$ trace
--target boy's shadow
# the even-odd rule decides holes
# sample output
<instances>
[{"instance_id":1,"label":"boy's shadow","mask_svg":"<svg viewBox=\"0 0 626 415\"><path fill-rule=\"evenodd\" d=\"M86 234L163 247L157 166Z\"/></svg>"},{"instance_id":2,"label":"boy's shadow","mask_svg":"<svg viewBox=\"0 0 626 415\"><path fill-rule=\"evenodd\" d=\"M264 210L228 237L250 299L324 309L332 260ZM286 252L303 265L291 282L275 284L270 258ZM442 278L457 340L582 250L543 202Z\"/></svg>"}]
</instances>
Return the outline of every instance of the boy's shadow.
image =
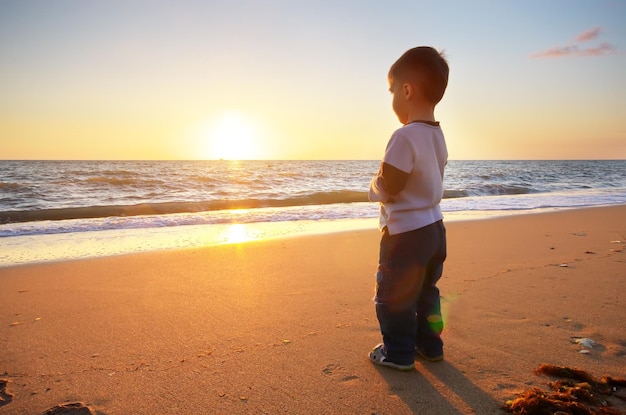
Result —
<instances>
[{"instance_id":1,"label":"boy's shadow","mask_svg":"<svg viewBox=\"0 0 626 415\"><path fill-rule=\"evenodd\" d=\"M376 367L389 386L390 391L402 399L411 411L415 414L451 415L480 414L503 414L503 405L478 387L450 363L446 361L436 362L424 362L416 359L416 372L405 373L382 367Z\"/></svg>"}]
</instances>

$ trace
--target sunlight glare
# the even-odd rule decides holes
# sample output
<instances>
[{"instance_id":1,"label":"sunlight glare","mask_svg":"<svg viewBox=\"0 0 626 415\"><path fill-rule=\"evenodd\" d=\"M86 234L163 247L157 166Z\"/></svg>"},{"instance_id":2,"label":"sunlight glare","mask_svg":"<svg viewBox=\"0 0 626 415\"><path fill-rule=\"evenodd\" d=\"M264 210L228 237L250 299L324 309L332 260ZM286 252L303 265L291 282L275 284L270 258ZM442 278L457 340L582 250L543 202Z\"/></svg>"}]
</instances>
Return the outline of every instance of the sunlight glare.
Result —
<instances>
[{"instance_id":1,"label":"sunlight glare","mask_svg":"<svg viewBox=\"0 0 626 415\"><path fill-rule=\"evenodd\" d=\"M255 124L254 120L250 117L236 111L230 111L222 114L205 138L207 147L207 158L215 159L234 160L247 160L260 158L260 136L259 129Z\"/></svg>"},{"instance_id":2,"label":"sunlight glare","mask_svg":"<svg viewBox=\"0 0 626 415\"><path fill-rule=\"evenodd\" d=\"M255 239L254 236L248 233L248 230L245 224L232 224L227 230L225 235L226 239L225 243L232 244L240 243L250 241Z\"/></svg>"}]
</instances>

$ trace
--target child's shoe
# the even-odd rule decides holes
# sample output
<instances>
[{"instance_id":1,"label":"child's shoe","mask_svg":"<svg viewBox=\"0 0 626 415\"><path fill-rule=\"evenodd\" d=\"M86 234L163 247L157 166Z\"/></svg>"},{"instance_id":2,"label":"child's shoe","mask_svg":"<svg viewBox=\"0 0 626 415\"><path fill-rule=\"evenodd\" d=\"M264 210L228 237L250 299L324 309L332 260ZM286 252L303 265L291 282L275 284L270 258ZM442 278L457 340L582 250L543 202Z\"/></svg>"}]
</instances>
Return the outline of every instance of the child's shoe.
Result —
<instances>
[{"instance_id":1,"label":"child's shoe","mask_svg":"<svg viewBox=\"0 0 626 415\"><path fill-rule=\"evenodd\" d=\"M383 349L384 349L384 345L381 343L376 346L372 350L369 354L369 358L371 362L378 365L390 367L398 370L405 371L409 371L414 369L414 363L404 365L392 362L393 361L388 360Z\"/></svg>"},{"instance_id":2,"label":"child's shoe","mask_svg":"<svg viewBox=\"0 0 626 415\"><path fill-rule=\"evenodd\" d=\"M443 351L441 350L436 351L432 350L428 350L416 347L415 351L418 356L426 360L431 362L435 362L443 360Z\"/></svg>"}]
</instances>

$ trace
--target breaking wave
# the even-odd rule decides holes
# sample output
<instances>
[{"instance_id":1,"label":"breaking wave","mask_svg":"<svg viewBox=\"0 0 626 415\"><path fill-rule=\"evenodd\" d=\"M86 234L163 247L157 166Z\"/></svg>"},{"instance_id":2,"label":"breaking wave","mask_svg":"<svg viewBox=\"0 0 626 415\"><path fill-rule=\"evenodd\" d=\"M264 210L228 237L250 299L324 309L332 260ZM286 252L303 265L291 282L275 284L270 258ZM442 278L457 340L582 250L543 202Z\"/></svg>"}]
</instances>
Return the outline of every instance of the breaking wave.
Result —
<instances>
[{"instance_id":1,"label":"breaking wave","mask_svg":"<svg viewBox=\"0 0 626 415\"><path fill-rule=\"evenodd\" d=\"M367 193L352 191L334 191L330 192L323 192L283 199L250 199L232 200L226 199L195 202L178 202L144 203L128 205L116 205L29 210L9 211L0 212L0 223L12 223L33 221L79 219L110 217L121 217L145 215L158 215L178 213L188 213L225 210L252 209L258 208L324 205L343 203L368 202Z\"/></svg>"}]
</instances>

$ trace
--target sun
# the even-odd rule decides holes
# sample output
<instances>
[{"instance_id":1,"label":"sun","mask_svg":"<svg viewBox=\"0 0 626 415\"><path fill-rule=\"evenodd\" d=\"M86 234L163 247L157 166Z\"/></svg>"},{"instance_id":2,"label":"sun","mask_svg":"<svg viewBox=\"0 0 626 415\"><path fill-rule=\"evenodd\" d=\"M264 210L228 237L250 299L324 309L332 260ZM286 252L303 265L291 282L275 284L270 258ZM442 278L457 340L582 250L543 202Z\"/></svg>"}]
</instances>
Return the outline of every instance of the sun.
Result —
<instances>
[{"instance_id":1,"label":"sun","mask_svg":"<svg viewBox=\"0 0 626 415\"><path fill-rule=\"evenodd\" d=\"M207 157L213 159L236 160L248 160L261 158L260 135L259 129L256 125L255 120L238 111L231 111L222 113L209 129L207 133L206 142L207 147L205 152Z\"/></svg>"}]
</instances>

